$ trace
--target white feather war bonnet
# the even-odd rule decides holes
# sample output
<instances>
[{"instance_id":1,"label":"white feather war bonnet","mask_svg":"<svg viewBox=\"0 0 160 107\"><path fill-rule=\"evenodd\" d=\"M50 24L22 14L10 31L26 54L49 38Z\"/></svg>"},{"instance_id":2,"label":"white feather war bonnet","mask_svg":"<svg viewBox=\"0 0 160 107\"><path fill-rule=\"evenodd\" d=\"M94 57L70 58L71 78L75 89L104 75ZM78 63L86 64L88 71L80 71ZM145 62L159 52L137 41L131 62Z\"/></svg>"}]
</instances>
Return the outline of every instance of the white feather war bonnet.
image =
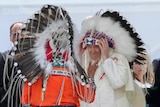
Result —
<instances>
[{"instance_id":1,"label":"white feather war bonnet","mask_svg":"<svg viewBox=\"0 0 160 107\"><path fill-rule=\"evenodd\" d=\"M45 5L38 11L29 19L28 19L26 23L24 23L23 29L16 34L24 35L28 35L28 37L19 39L14 43L15 47L13 48L14 50L12 53L13 57L18 56L19 56L14 62L13 70L11 78L11 83L6 95L4 98L8 95L8 99L11 99L11 102L9 102L9 105L13 103L13 98L14 94L18 94L17 95L21 93L23 84L27 81L28 81L28 85L30 86L35 83L37 79L41 76L42 76L43 80L42 89L44 92L46 87L48 76L52 69L52 63L50 63L54 57L55 52L60 49L60 56L64 58L64 60L68 60L69 56L72 56L73 53L72 48L72 41L74 33L73 28L73 24L70 17L67 12L67 11L60 7L52 5Z\"/></svg>"},{"instance_id":2,"label":"white feather war bonnet","mask_svg":"<svg viewBox=\"0 0 160 107\"><path fill-rule=\"evenodd\" d=\"M101 14L99 13L94 16L90 17L87 17L82 23L82 28L81 35L83 39L83 48L85 48L87 44L96 44L96 41L97 39L107 37L108 43L109 43L109 47L113 49L114 51L123 55L127 58L129 62L135 61L140 63L140 60L146 60L138 54L138 53L142 54L145 50L143 41L142 40L138 34L128 21L121 16L117 11L105 11L105 12Z\"/></svg>"}]
</instances>

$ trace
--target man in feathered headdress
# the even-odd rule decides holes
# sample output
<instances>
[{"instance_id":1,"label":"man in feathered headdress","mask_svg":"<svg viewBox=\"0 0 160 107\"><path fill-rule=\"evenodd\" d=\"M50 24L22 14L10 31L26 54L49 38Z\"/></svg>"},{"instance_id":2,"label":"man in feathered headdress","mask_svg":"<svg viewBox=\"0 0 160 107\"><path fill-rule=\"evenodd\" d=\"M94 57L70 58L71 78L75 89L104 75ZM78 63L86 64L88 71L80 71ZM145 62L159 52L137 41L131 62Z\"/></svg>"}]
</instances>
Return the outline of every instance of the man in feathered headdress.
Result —
<instances>
[{"instance_id":1,"label":"man in feathered headdress","mask_svg":"<svg viewBox=\"0 0 160 107\"><path fill-rule=\"evenodd\" d=\"M135 89L133 80L129 64L130 61L136 60L137 62L140 60L145 60L137 54L144 50L143 46L143 42L141 40L138 35L127 21L115 11L107 11L102 14L88 17L83 21L82 25L81 38L79 46L79 56L80 61L83 65L86 72L90 78L94 78L97 88L94 102L89 104L85 103L81 103L88 107L145 107L145 98L141 89L139 89ZM134 93L135 90L139 92L139 94ZM137 97L136 95L140 96L142 97ZM139 103L135 102L139 100Z\"/></svg>"},{"instance_id":2,"label":"man in feathered headdress","mask_svg":"<svg viewBox=\"0 0 160 107\"><path fill-rule=\"evenodd\" d=\"M93 79L87 77L84 71L74 57L73 46L72 40L75 34L75 30L71 19L66 10L60 7L52 5L46 5L41 8L41 10L35 13L32 18L28 19L26 23L22 26L25 27L21 30L20 34L28 35L28 37L24 39L23 38L18 40L14 43L15 47L14 46L15 53L13 54L20 56L15 59L14 66L16 70L12 80L8 91L6 95L8 95L8 99L12 99L8 104L9 107L12 107L13 100L12 97L15 93L18 96L20 93L22 103L24 107L79 107L80 105L79 101L80 99L84 101L89 103L94 100L95 92L95 85Z\"/></svg>"}]
</instances>

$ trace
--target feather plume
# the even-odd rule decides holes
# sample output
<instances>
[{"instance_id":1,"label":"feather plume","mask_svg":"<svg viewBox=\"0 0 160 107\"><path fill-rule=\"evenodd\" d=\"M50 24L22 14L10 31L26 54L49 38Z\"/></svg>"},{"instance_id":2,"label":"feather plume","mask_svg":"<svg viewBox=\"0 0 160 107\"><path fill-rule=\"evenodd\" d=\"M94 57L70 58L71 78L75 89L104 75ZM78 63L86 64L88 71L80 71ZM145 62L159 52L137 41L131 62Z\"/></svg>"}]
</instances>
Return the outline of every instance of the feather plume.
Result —
<instances>
[{"instance_id":1,"label":"feather plume","mask_svg":"<svg viewBox=\"0 0 160 107\"><path fill-rule=\"evenodd\" d=\"M27 81L29 86L35 83L40 76L44 77L43 78L42 91L45 91L45 89L47 85L48 78L52 70L53 65L52 67L53 62L52 61L57 58L56 52L59 51L60 53L59 58L60 56L63 60L66 65L66 63L69 57L73 57L74 52L73 51L73 42L72 44L74 33L75 35L73 24L69 15L66 10L60 7L52 5L45 5L23 24L23 28L20 33L22 35L28 35L28 37L21 39L17 40L15 43L14 52L15 50L14 57L18 56L15 60L15 67L17 71L17 73L14 78L18 78L16 82L15 85L13 80L11 86L12 87L13 87L15 92L16 90L16 86L21 86ZM77 62L75 58L73 63L77 63L75 68L79 70L78 71L80 75L86 75L84 71L80 66L78 62ZM11 94L12 89L11 91L10 89L7 94L12 98L13 94ZM85 80L82 81L87 81L87 76L85 76ZM16 85L16 83L23 83L21 84ZM46 49L50 49L49 51ZM50 55L51 57L48 56ZM71 70L74 71L76 70Z\"/></svg>"},{"instance_id":2,"label":"feather plume","mask_svg":"<svg viewBox=\"0 0 160 107\"><path fill-rule=\"evenodd\" d=\"M83 37L81 37L82 39L85 35L87 31L91 30L95 30L99 32L103 32L104 33L114 40L115 45L114 47L114 51L123 55L127 58L129 62L131 62L136 59L138 55L137 53L138 53L144 49L143 45L144 45L143 41L142 40L138 34L128 21L116 11L107 11L99 15L93 16L85 19L82 24L82 30L80 35ZM124 50L125 48L125 52Z\"/></svg>"}]
</instances>

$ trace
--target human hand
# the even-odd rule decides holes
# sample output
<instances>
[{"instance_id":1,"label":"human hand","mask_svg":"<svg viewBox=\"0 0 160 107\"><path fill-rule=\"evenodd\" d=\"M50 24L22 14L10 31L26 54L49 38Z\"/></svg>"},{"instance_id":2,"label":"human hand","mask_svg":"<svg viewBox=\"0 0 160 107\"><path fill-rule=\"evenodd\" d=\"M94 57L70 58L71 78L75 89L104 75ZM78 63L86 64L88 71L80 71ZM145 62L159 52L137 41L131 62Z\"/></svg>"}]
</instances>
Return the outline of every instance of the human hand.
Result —
<instances>
[{"instance_id":1,"label":"human hand","mask_svg":"<svg viewBox=\"0 0 160 107\"><path fill-rule=\"evenodd\" d=\"M94 75L98 67L98 61L96 61L92 64L90 61L87 71L88 72L88 76L91 78L94 78Z\"/></svg>"},{"instance_id":2,"label":"human hand","mask_svg":"<svg viewBox=\"0 0 160 107\"><path fill-rule=\"evenodd\" d=\"M101 56L103 60L103 61L107 59L109 56L109 45L107 39L108 38L104 38L100 39L97 43L97 44L99 47L101 51Z\"/></svg>"}]
</instances>

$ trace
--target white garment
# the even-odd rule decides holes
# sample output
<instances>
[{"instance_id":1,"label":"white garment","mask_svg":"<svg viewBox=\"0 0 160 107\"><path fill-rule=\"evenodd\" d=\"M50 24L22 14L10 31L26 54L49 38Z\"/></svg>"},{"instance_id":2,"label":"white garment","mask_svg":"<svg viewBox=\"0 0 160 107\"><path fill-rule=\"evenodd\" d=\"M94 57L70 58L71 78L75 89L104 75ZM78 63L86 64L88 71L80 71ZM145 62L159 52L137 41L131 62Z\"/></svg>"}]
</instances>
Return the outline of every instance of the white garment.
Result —
<instances>
[{"instance_id":1,"label":"white garment","mask_svg":"<svg viewBox=\"0 0 160 107\"><path fill-rule=\"evenodd\" d=\"M134 79L134 82L141 88L151 88L153 86L147 82L143 83L140 82L136 79Z\"/></svg>"},{"instance_id":2,"label":"white garment","mask_svg":"<svg viewBox=\"0 0 160 107\"><path fill-rule=\"evenodd\" d=\"M89 104L84 102L81 102L81 107L136 107L132 104L130 103L126 94L126 92L134 92L134 84L133 80L127 59L123 56L119 54L112 54L110 58L109 58L103 62L100 61L98 64L99 66L96 72L94 77L96 86L97 86L95 98L94 102ZM131 95L130 99L132 97Z\"/></svg>"}]
</instances>

